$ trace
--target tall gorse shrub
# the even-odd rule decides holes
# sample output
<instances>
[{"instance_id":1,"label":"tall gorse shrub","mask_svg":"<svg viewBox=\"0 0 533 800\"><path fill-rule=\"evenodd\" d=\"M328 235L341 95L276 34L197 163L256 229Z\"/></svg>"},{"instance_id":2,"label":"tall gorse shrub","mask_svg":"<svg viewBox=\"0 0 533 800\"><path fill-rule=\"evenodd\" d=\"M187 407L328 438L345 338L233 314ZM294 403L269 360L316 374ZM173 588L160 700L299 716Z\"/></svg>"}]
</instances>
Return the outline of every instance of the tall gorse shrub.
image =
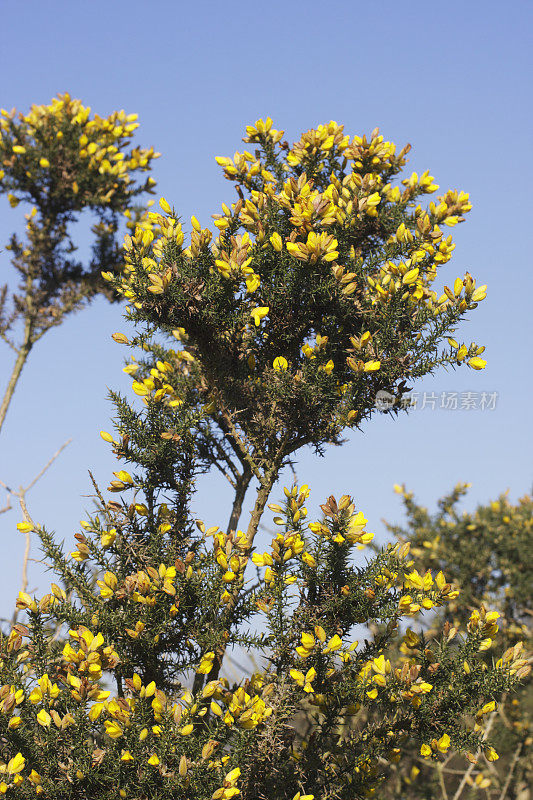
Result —
<instances>
[{"instance_id":1,"label":"tall gorse shrub","mask_svg":"<svg viewBox=\"0 0 533 800\"><path fill-rule=\"evenodd\" d=\"M132 221L139 215L134 203L141 193L152 191L155 181L148 176L137 184L135 174L149 172L153 159L160 155L151 148L130 147L133 133L138 126L136 114L125 115L124 111L113 112L109 117L91 116L91 109L66 93L53 99L49 105L33 105L27 114L2 110L0 118L0 193L6 194L12 209L22 202L28 206L25 241L13 234L8 246L19 281L18 289L10 294L8 284L0 290L0 336L15 353L15 360L0 407L0 429L4 421L21 372L35 343L51 328L60 325L67 315L79 309L100 291L112 300L113 294L101 277L101 268L115 270L122 263L122 252L116 238L119 219L124 214ZM91 211L96 219L92 228L94 254L86 266L76 258L73 230L83 211Z\"/></svg>"},{"instance_id":2,"label":"tall gorse shrub","mask_svg":"<svg viewBox=\"0 0 533 800\"><path fill-rule=\"evenodd\" d=\"M282 501L270 505L278 530L266 552L258 552L254 538L280 471L301 447L340 443L343 430L371 417L379 390L393 396L392 414L401 410L407 383L443 365L467 362L474 370L484 367L477 344L440 343L486 293L469 274L439 295L430 287L454 248L440 226L457 224L469 207L467 194L450 191L424 209L418 199L437 189L428 173L396 182L406 157L378 134L350 139L335 122L310 131L290 148L269 120L248 127L246 140L254 151L217 159L237 188L238 200L216 216L217 239L193 217L189 242L168 202L125 242L126 265L121 277L104 276L129 302L127 314L137 325L136 335L115 334L114 339L139 350L125 369L142 406L114 393L117 433L101 433L122 463L104 495L97 489L97 509L76 535L76 549L67 555L43 527L29 522L18 527L37 531L47 559L61 579L41 601L21 593L17 602L28 614L1 642L3 791L17 796L172 798L357 798L372 795L389 765L413 739L432 760L453 748L475 752L482 733L459 723L461 715L513 687L527 666L513 650L487 669L483 655L497 631L498 612L482 610L460 631L449 627L419 649L406 632L407 655L392 662L386 652L403 623L456 600L459 594L441 571L420 574L409 556L409 546L391 545L363 564L351 557L372 540L364 516L348 494L325 499L322 519L307 522L308 486L286 487ZM196 520L190 507L195 477L213 467L222 470L235 490L230 517L221 529L218 509L209 508ZM220 673L227 649L254 650L261 667L233 684ZM255 491L249 523L238 528L246 489ZM354 627L372 624L377 634L354 642ZM473 665L466 694L464 660ZM498 758L493 746L484 743L486 758ZM310 715L311 726L302 730L303 715Z\"/></svg>"}]
</instances>

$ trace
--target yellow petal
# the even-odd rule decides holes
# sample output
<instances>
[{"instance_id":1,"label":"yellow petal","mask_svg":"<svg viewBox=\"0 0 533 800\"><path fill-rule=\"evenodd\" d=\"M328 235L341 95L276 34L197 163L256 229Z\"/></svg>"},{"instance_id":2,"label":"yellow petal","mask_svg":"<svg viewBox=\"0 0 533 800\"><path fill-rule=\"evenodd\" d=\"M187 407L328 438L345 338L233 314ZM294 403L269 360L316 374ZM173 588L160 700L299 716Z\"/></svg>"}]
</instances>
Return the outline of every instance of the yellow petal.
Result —
<instances>
[{"instance_id":1,"label":"yellow petal","mask_svg":"<svg viewBox=\"0 0 533 800\"><path fill-rule=\"evenodd\" d=\"M22 522L17 524L17 529L22 532L28 532L33 531L33 525L27 522Z\"/></svg>"},{"instance_id":2,"label":"yellow petal","mask_svg":"<svg viewBox=\"0 0 533 800\"><path fill-rule=\"evenodd\" d=\"M51 723L51 716L43 708L37 715L37 720L40 725L44 727L49 727Z\"/></svg>"},{"instance_id":3,"label":"yellow petal","mask_svg":"<svg viewBox=\"0 0 533 800\"><path fill-rule=\"evenodd\" d=\"M415 283L418 277L419 273L419 268L415 267L404 274L402 281L403 285L410 285Z\"/></svg>"},{"instance_id":4,"label":"yellow petal","mask_svg":"<svg viewBox=\"0 0 533 800\"><path fill-rule=\"evenodd\" d=\"M477 356L470 358L467 365L476 370L480 370L486 368L487 361Z\"/></svg>"},{"instance_id":5,"label":"yellow petal","mask_svg":"<svg viewBox=\"0 0 533 800\"><path fill-rule=\"evenodd\" d=\"M367 372L371 372L376 371L380 369L381 363L379 360L373 360L366 362L364 365L364 371Z\"/></svg>"}]
</instances>

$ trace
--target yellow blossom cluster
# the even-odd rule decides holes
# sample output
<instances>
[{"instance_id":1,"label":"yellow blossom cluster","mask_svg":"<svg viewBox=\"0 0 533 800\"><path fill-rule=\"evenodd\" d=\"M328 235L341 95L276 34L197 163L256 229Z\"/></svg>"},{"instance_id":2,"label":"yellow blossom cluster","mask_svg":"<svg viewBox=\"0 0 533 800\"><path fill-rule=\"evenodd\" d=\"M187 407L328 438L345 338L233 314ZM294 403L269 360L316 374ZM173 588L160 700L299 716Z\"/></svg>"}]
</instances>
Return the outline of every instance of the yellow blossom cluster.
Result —
<instances>
[{"instance_id":1,"label":"yellow blossom cluster","mask_svg":"<svg viewBox=\"0 0 533 800\"><path fill-rule=\"evenodd\" d=\"M104 638L101 632L95 635L82 625L78 630L69 631L70 637L79 644L77 651L67 640L62 652L64 661L74 666L78 674L85 675L92 680L96 681L100 679L104 670L110 670L118 664L119 657L112 645L105 646Z\"/></svg>"},{"instance_id":2,"label":"yellow blossom cluster","mask_svg":"<svg viewBox=\"0 0 533 800\"><path fill-rule=\"evenodd\" d=\"M404 575L404 589L414 589L415 593L403 594L399 601L398 606L402 613L411 615L417 613L422 609L428 610L434 607L453 600L459 596L459 590L454 588L449 584L441 570L434 578L429 570L422 577L417 570L413 571Z\"/></svg>"},{"instance_id":3,"label":"yellow blossom cluster","mask_svg":"<svg viewBox=\"0 0 533 800\"><path fill-rule=\"evenodd\" d=\"M337 530L324 522L320 523L310 523L309 528L315 535L321 536L338 544L347 542L351 545L357 544L363 547L372 541L374 534L364 531L367 521L362 511L355 513L355 506L349 495L343 495L338 502L333 497L329 498L327 503L321 506L327 520L329 518L335 521L340 515L348 523L343 531Z\"/></svg>"},{"instance_id":4,"label":"yellow blossom cluster","mask_svg":"<svg viewBox=\"0 0 533 800\"><path fill-rule=\"evenodd\" d=\"M91 109L66 93L53 98L49 105L33 105L27 114L0 110L0 180L6 180L8 187L14 186L8 197L11 205L16 206L30 191L31 187L44 180L46 185L58 171L61 178L61 191L73 208L81 208L88 200L93 204L111 203L115 197L125 199L134 171L148 171L152 160L160 155L153 148L145 149L137 147L127 151L133 133L138 126L136 114L127 114L123 111L113 112L109 117L91 116ZM19 185L15 187L9 174L20 173ZM148 189L156 183L149 177L144 188ZM94 182L94 175L109 179Z\"/></svg>"},{"instance_id":5,"label":"yellow blossom cluster","mask_svg":"<svg viewBox=\"0 0 533 800\"><path fill-rule=\"evenodd\" d=\"M272 305L272 282L278 268L305 273L310 287L327 277L338 298L356 309L366 308L368 313L399 313L440 326L439 317L456 320L486 297L486 289L467 273L440 294L432 288L438 269L451 258L454 248L451 236L444 236L443 227L456 225L472 207L466 192L449 190L425 208L416 202L420 195L433 194L438 188L431 175L414 173L396 185L393 179L405 164L409 146L397 153L395 145L384 140L377 129L369 136L346 136L342 126L332 121L306 133L290 148L281 142L283 132L274 129L270 118L248 126L246 141L262 144L263 151L236 153L234 158L216 157L227 178L237 184L239 199L214 215L217 238L193 216L189 244L185 243L183 229L168 201L160 199L160 213L149 212L149 226L139 225L125 241L125 268L118 283L110 272L103 275L139 311L145 308L145 291L168 303L182 281L180 263L188 275L196 262L201 263L203 277L193 281L195 289L187 303L201 304L205 282L219 280L226 284L246 312L239 338L249 343L244 357L255 382L259 381L257 343L268 338L268 330L275 322L276 310ZM300 381L310 368L335 380L344 424L357 424L362 416L349 407L351 391L365 382L388 379L380 375L397 371L395 362L374 330L353 331L350 339L355 349L333 354L327 337L319 351L306 339L301 344L301 358L296 362L289 352L273 354L264 365L279 373L290 372L291 380ZM171 406L181 404L171 370L162 370L134 382L133 390L147 402L163 402ZM476 371L485 367L482 347L472 342L442 354L442 363L467 364ZM374 258L370 269L359 241L376 234L380 240L382 256ZM267 166L269 148L274 148L277 169ZM202 359L195 358L195 370L203 371ZM405 355L401 367L409 366L411 355ZM424 345L421 332L416 341ZM210 413L217 408L207 404Z\"/></svg>"},{"instance_id":6,"label":"yellow blossom cluster","mask_svg":"<svg viewBox=\"0 0 533 800\"><path fill-rule=\"evenodd\" d=\"M273 709L265 700L274 688L273 684L264 685L264 677L257 673L247 683L247 687L241 686L233 691L229 691L223 680L219 679L208 682L202 691L202 698L210 698L209 708L212 714L223 722L227 726L235 725L243 730L252 730L271 716Z\"/></svg>"},{"instance_id":7,"label":"yellow blossom cluster","mask_svg":"<svg viewBox=\"0 0 533 800\"><path fill-rule=\"evenodd\" d=\"M117 565L102 572L96 581L100 604L133 602L153 614L165 603L180 603L186 581L203 580L209 568L229 597L221 602L223 616L236 588L243 585L248 558L266 570L256 594L258 607L273 619L284 608L286 629L292 631L286 657L287 690L294 710L311 708L324 719L330 714L348 720L363 708L395 708L407 715L447 702L449 678L439 663L435 643L408 628L396 658L381 647L350 640L347 628L337 628L327 616L321 621L299 620L294 628L289 591L294 582L303 594L320 566L320 546L329 547L332 555L369 542L365 529L367 521L347 494L338 501L332 496L323 504L324 522L307 524L308 485L285 488L285 505L269 504L280 529L267 553L256 552L243 530L224 533L197 520L205 552L131 572ZM29 723L46 735L74 735L86 725L98 726L102 747L110 750L122 770L152 770L162 778L171 773L185 791L195 776L210 776L212 799L239 795L240 769L220 745L234 731L243 736L276 725L281 687L275 670L267 669L231 686L226 677L209 678L218 662L218 645L204 646L192 666L196 677L193 690L181 689L170 693L130 668L121 679L121 692L112 696L107 679L121 674L125 641L135 647L146 625L139 619L134 627L117 631L117 642L109 643L97 627L73 626L54 671L35 674L30 651L22 642L32 636L30 627L19 624L13 629L4 652L15 654L19 664L28 666L29 681L19 680L0 686L0 710L9 732L22 731ZM377 569L370 569L366 590L353 585L340 586L337 602L388 603L395 629L401 620L455 599L459 593L446 580L442 572L418 571L409 557L409 546L395 545ZM454 637L464 660L464 674L469 674L497 631L499 614L482 608L472 611L463 640L455 629L445 631L448 640ZM41 766L15 751L0 767L1 791L5 793L29 786L39 796L50 784ZM53 583L51 593L39 602L21 592L18 606L37 616L69 603L65 591ZM456 748L453 730L441 731L422 740L418 753L430 762ZM521 644L507 650L495 666L495 672L523 677L530 669ZM392 732L373 744L392 765L401 755L401 742ZM487 698L476 707L474 732L482 735L486 718L496 710L496 701ZM103 531L93 521L81 523L85 536L111 537L105 548L118 546L115 527ZM159 535L172 531L168 507L163 502L154 517ZM353 775L371 776L378 762L367 755L356 760ZM130 519L147 520L152 512L138 498L129 506ZM78 533L78 556L71 559L82 564L92 552L92 546ZM126 489L136 486L131 474L118 469L114 476ZM306 741L291 751L295 765L305 757ZM489 761L499 758L493 746L485 745L484 754ZM317 550L307 539L307 530L315 536ZM93 760L104 756L96 749ZM85 767L75 779L82 781Z\"/></svg>"},{"instance_id":8,"label":"yellow blossom cluster","mask_svg":"<svg viewBox=\"0 0 533 800\"><path fill-rule=\"evenodd\" d=\"M230 690L227 679L217 679L207 683L196 698L187 690L174 702L152 682L144 683L137 673L125 679L125 693L111 698L111 692L102 688L103 670L112 674L120 661L112 646L105 647L102 633L94 634L82 625L78 630L70 630L70 637L80 645L77 652L68 641L64 646L58 680L53 682L46 673L37 678L31 691L15 685L0 686L0 714L9 716L8 729L13 731L32 722L41 728L61 731L84 724L76 707L85 709L86 719L93 724L100 720L103 732L110 740L123 742L118 758L122 764L141 763L157 768L164 762L160 743L169 736L177 743L193 734L195 723L209 714L229 731L234 726L243 731L251 731L270 717L273 711L266 701L274 686L265 682L264 675L257 673L242 686ZM43 776L27 764L26 759L19 752L5 764L0 763L1 793L20 786L27 780L40 795L43 791ZM219 742L207 738L202 747L202 759L207 761ZM179 762L179 775L186 778L188 761L183 754ZM205 766L209 770L218 769L228 760L226 756L220 761L208 761ZM224 780L224 786L234 785L236 774ZM151 709L152 725L147 725L146 708ZM24 636L30 635L27 627L20 626ZM22 659L28 659L28 651L22 651ZM139 756L139 745L143 746L143 755ZM66 706L72 710L62 713Z\"/></svg>"},{"instance_id":9,"label":"yellow blossom cluster","mask_svg":"<svg viewBox=\"0 0 533 800\"><path fill-rule=\"evenodd\" d=\"M225 534L220 531L213 532L213 550L216 562L221 569L221 574L222 582L228 587L235 583L241 583L243 579L245 569L248 562L248 556L249 544L245 533L239 530L235 533ZM221 596L221 604L227 603L230 599L230 593L225 587Z\"/></svg>"}]
</instances>

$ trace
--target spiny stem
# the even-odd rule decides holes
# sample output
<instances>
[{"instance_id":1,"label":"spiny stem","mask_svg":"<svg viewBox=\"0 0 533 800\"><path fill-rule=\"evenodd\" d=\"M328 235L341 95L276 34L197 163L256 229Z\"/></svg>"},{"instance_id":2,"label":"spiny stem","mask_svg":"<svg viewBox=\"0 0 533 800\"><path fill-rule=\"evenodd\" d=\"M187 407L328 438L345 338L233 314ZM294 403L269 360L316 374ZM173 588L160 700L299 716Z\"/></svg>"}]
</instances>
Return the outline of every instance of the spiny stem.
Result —
<instances>
[{"instance_id":1,"label":"spiny stem","mask_svg":"<svg viewBox=\"0 0 533 800\"><path fill-rule=\"evenodd\" d=\"M17 352L17 356L0 408L0 431L1 431L9 406L22 371L33 345L32 336L32 322L30 318L26 316L23 342Z\"/></svg>"},{"instance_id":2,"label":"spiny stem","mask_svg":"<svg viewBox=\"0 0 533 800\"><path fill-rule=\"evenodd\" d=\"M241 515L244 498L252 477L252 471L246 464L243 471L236 481L235 494L232 510L227 529L227 535L235 531Z\"/></svg>"}]
</instances>

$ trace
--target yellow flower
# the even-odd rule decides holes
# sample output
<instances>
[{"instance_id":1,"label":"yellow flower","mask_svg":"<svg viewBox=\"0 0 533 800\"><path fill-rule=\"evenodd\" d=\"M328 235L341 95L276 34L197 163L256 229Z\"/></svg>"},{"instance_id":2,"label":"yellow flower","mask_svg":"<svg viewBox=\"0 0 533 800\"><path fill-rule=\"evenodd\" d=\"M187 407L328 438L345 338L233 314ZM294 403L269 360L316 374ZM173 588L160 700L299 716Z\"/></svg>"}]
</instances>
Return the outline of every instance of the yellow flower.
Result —
<instances>
[{"instance_id":1,"label":"yellow flower","mask_svg":"<svg viewBox=\"0 0 533 800\"><path fill-rule=\"evenodd\" d=\"M377 216L377 212L376 207L380 203L381 199L379 192L375 192L366 198L366 205L365 212L370 216Z\"/></svg>"},{"instance_id":2,"label":"yellow flower","mask_svg":"<svg viewBox=\"0 0 533 800\"><path fill-rule=\"evenodd\" d=\"M42 779L38 772L36 770L32 769L29 776L28 775L28 780L35 785L39 785L42 783Z\"/></svg>"},{"instance_id":3,"label":"yellow flower","mask_svg":"<svg viewBox=\"0 0 533 800\"><path fill-rule=\"evenodd\" d=\"M381 363L379 360L373 360L366 362L364 365L364 371L367 372L371 372L376 371L380 369Z\"/></svg>"},{"instance_id":4,"label":"yellow flower","mask_svg":"<svg viewBox=\"0 0 533 800\"><path fill-rule=\"evenodd\" d=\"M270 241L275 251L280 252L283 248L283 242L281 236L275 231L270 237Z\"/></svg>"},{"instance_id":5,"label":"yellow flower","mask_svg":"<svg viewBox=\"0 0 533 800\"><path fill-rule=\"evenodd\" d=\"M489 747L485 749L484 754L487 760L493 762L491 761L495 761L499 759L499 755L493 747L489 746Z\"/></svg>"},{"instance_id":6,"label":"yellow flower","mask_svg":"<svg viewBox=\"0 0 533 800\"><path fill-rule=\"evenodd\" d=\"M232 770L225 775L224 783L231 784L235 783L235 781L239 778L241 774L241 770L237 767Z\"/></svg>"},{"instance_id":7,"label":"yellow flower","mask_svg":"<svg viewBox=\"0 0 533 800\"><path fill-rule=\"evenodd\" d=\"M157 766L160 764L160 760L156 754L152 754L148 760L147 762L148 764L153 766Z\"/></svg>"},{"instance_id":8,"label":"yellow flower","mask_svg":"<svg viewBox=\"0 0 533 800\"><path fill-rule=\"evenodd\" d=\"M246 284L248 293L252 293L258 289L261 284L260 277L254 273L246 277Z\"/></svg>"},{"instance_id":9,"label":"yellow flower","mask_svg":"<svg viewBox=\"0 0 533 800\"><path fill-rule=\"evenodd\" d=\"M484 299L485 299L487 286L483 285L474 290L471 299L474 302L479 302Z\"/></svg>"},{"instance_id":10,"label":"yellow flower","mask_svg":"<svg viewBox=\"0 0 533 800\"><path fill-rule=\"evenodd\" d=\"M211 670L213 666L214 657L215 653L211 651L204 654L202 658L199 666L196 673L203 674L208 674Z\"/></svg>"},{"instance_id":11,"label":"yellow flower","mask_svg":"<svg viewBox=\"0 0 533 800\"><path fill-rule=\"evenodd\" d=\"M21 532L29 532L34 530L34 526L27 522L21 522L16 525L17 529Z\"/></svg>"},{"instance_id":12,"label":"yellow flower","mask_svg":"<svg viewBox=\"0 0 533 800\"><path fill-rule=\"evenodd\" d=\"M405 586L410 588L411 587L424 591L428 591L433 585L433 579L430 571L428 570L422 577L417 570L413 570L412 572L405 575Z\"/></svg>"},{"instance_id":13,"label":"yellow flower","mask_svg":"<svg viewBox=\"0 0 533 800\"><path fill-rule=\"evenodd\" d=\"M118 479L124 483L131 484L133 483L133 479L130 475L129 473L124 470L121 470L113 473Z\"/></svg>"},{"instance_id":14,"label":"yellow flower","mask_svg":"<svg viewBox=\"0 0 533 800\"><path fill-rule=\"evenodd\" d=\"M288 362L283 356L279 356L274 359L273 364L273 368L277 371L286 371L288 367Z\"/></svg>"},{"instance_id":15,"label":"yellow flower","mask_svg":"<svg viewBox=\"0 0 533 800\"><path fill-rule=\"evenodd\" d=\"M123 733L122 727L114 720L106 720L104 724L105 725L106 733L113 739L119 738Z\"/></svg>"},{"instance_id":16,"label":"yellow flower","mask_svg":"<svg viewBox=\"0 0 533 800\"><path fill-rule=\"evenodd\" d=\"M43 708L37 715L37 720L40 725L44 727L49 727L51 723L51 716Z\"/></svg>"},{"instance_id":17,"label":"yellow flower","mask_svg":"<svg viewBox=\"0 0 533 800\"><path fill-rule=\"evenodd\" d=\"M23 769L25 765L25 759L20 752L7 763L7 771L9 775L14 775L20 773Z\"/></svg>"},{"instance_id":18,"label":"yellow flower","mask_svg":"<svg viewBox=\"0 0 533 800\"><path fill-rule=\"evenodd\" d=\"M316 671L313 666L305 675L301 671L294 669L290 669L290 676L295 680L297 684L303 688L306 693L310 693L313 692L312 682L316 676Z\"/></svg>"},{"instance_id":19,"label":"yellow flower","mask_svg":"<svg viewBox=\"0 0 533 800\"><path fill-rule=\"evenodd\" d=\"M342 646L342 640L336 633L329 641L323 651L324 653L333 652L341 648Z\"/></svg>"},{"instance_id":20,"label":"yellow flower","mask_svg":"<svg viewBox=\"0 0 533 800\"><path fill-rule=\"evenodd\" d=\"M485 360L476 356L469 359L468 364L472 369L479 370L484 369L487 363Z\"/></svg>"},{"instance_id":21,"label":"yellow flower","mask_svg":"<svg viewBox=\"0 0 533 800\"><path fill-rule=\"evenodd\" d=\"M299 243L287 242L286 246L287 250L293 257L302 261L310 261L313 265L319 259L326 262L334 261L338 256L337 246L338 242L334 237L324 232L318 234L312 231L308 235L306 243L300 242Z\"/></svg>"},{"instance_id":22,"label":"yellow flower","mask_svg":"<svg viewBox=\"0 0 533 800\"><path fill-rule=\"evenodd\" d=\"M269 307L255 307L250 313L253 319L256 326L259 326L262 320L269 312Z\"/></svg>"},{"instance_id":23,"label":"yellow flower","mask_svg":"<svg viewBox=\"0 0 533 800\"><path fill-rule=\"evenodd\" d=\"M102 547L106 548L112 545L117 535L116 529L112 528L112 529L102 534L101 539L101 543Z\"/></svg>"},{"instance_id":24,"label":"yellow flower","mask_svg":"<svg viewBox=\"0 0 533 800\"><path fill-rule=\"evenodd\" d=\"M316 567L317 563L314 557L309 553L305 551L306 552L303 552L301 556L302 560L305 564L311 568L312 568Z\"/></svg>"},{"instance_id":25,"label":"yellow flower","mask_svg":"<svg viewBox=\"0 0 533 800\"><path fill-rule=\"evenodd\" d=\"M417 282L419 272L419 268L415 267L404 274L401 282L405 285L411 285Z\"/></svg>"}]
</instances>

